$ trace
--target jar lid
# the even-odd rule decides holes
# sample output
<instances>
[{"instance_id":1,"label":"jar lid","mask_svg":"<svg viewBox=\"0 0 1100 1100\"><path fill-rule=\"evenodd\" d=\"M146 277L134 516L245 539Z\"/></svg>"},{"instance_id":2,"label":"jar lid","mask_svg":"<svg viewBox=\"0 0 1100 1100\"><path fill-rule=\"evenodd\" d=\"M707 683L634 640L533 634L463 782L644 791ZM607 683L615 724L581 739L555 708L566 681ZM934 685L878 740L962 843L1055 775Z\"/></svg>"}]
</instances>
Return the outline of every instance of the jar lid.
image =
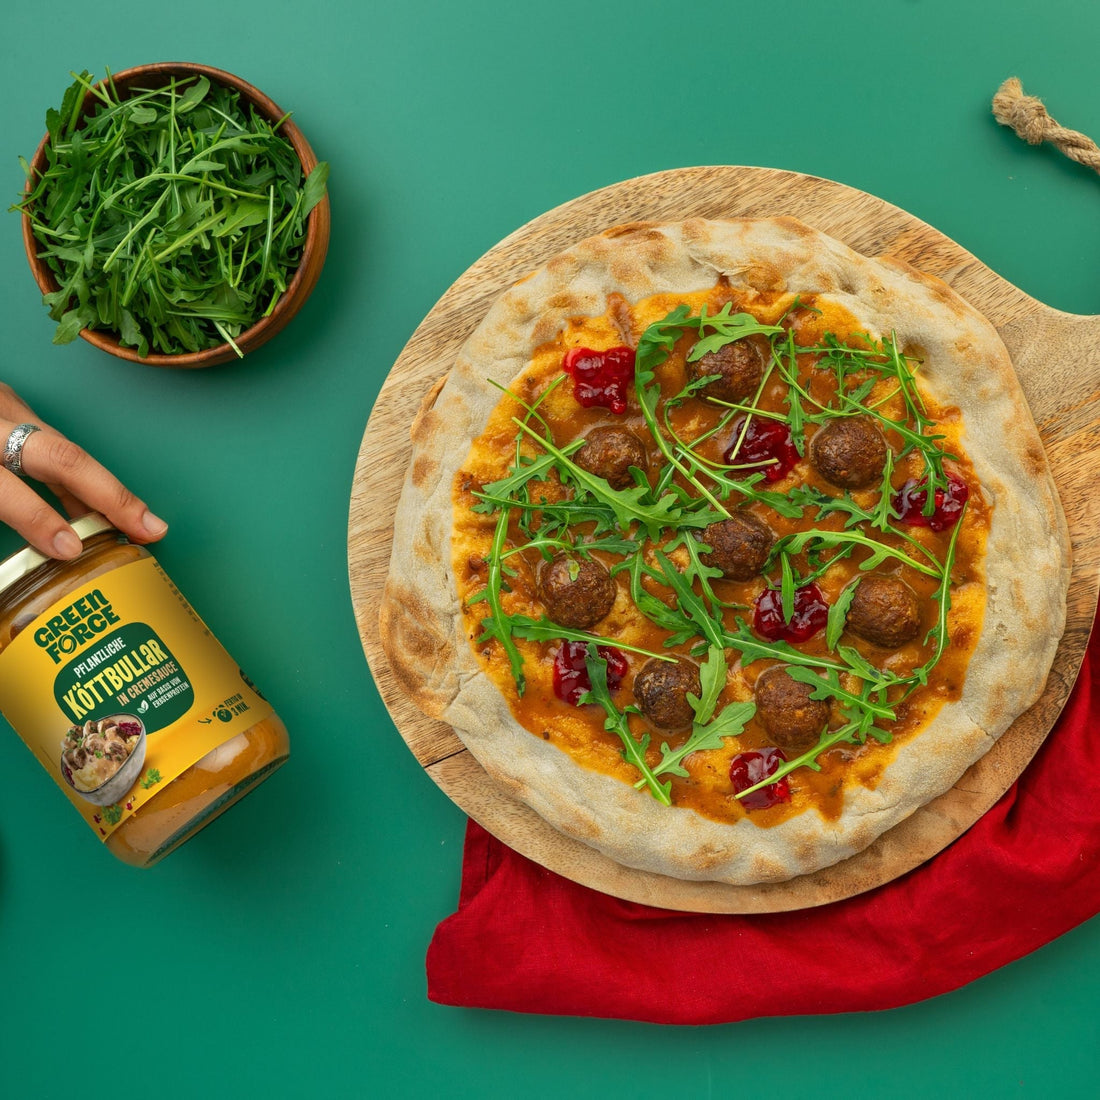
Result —
<instances>
[{"instance_id":1,"label":"jar lid","mask_svg":"<svg viewBox=\"0 0 1100 1100\"><path fill-rule=\"evenodd\" d=\"M28 575L44 563L55 560L28 545L0 563L0 592L4 591ZM90 513L71 521L71 526L82 541L102 532L113 529L112 523L99 513Z\"/></svg>"}]
</instances>

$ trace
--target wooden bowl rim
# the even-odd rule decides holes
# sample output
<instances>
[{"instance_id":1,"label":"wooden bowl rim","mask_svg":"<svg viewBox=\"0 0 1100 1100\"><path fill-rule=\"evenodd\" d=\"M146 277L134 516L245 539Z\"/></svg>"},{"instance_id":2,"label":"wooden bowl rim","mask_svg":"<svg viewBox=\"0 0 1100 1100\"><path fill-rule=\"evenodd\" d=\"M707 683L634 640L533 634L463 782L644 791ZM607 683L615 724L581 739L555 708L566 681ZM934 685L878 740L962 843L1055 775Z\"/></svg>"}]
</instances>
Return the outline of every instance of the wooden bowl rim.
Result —
<instances>
[{"instance_id":1,"label":"wooden bowl rim","mask_svg":"<svg viewBox=\"0 0 1100 1100\"><path fill-rule=\"evenodd\" d=\"M163 83L173 76L202 76L238 92L272 122L284 120L279 130L289 141L301 164L305 177L317 163L317 158L304 134L283 109L254 85L227 71L196 62L159 62L131 67L98 81L95 86L102 87L108 82L128 88L142 80L158 80ZM254 350L281 330L312 291L327 252L330 222L328 193L308 215L306 234L299 263L289 284L270 313L242 332L235 342L245 351ZM228 342L201 351L171 355L155 353L141 358L135 349L122 346L114 333L84 328L79 335L94 346L115 356L141 365L190 369L209 367L241 359ZM59 288L52 271L39 257L30 217L24 211L21 216L23 243L32 274L43 295ZM30 163L35 177L46 169L47 132L40 142ZM86 113L91 104L89 92L81 109ZM27 181L26 193L31 190L31 180Z\"/></svg>"}]
</instances>

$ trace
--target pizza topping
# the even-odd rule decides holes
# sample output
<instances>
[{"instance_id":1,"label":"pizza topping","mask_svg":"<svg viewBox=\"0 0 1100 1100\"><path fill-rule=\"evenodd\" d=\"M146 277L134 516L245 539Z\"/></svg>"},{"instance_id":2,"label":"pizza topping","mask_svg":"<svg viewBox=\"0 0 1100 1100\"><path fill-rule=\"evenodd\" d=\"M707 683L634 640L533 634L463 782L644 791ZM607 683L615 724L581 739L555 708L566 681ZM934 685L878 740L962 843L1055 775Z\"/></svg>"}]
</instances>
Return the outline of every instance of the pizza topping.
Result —
<instances>
[{"instance_id":1,"label":"pizza topping","mask_svg":"<svg viewBox=\"0 0 1100 1100\"><path fill-rule=\"evenodd\" d=\"M605 566L593 558L580 559L558 554L548 562L544 562L538 572L537 591L550 619L563 626L579 629L587 629L606 616L615 602L616 586Z\"/></svg>"},{"instance_id":2,"label":"pizza topping","mask_svg":"<svg viewBox=\"0 0 1100 1100\"><path fill-rule=\"evenodd\" d=\"M644 329L636 353L617 348L633 362L636 406L628 410L623 390L621 426L601 423L585 399L556 396L561 349L549 344L522 396L510 392L499 413L517 429L510 468L500 464L500 419L485 452L496 455L469 484L477 547L488 563L483 588L465 597L482 626L478 647L499 641L519 697L524 697L524 662L552 662L556 692L567 641L581 645L568 660L588 672L590 687L577 700L602 706L606 719L593 737L617 743L636 785L664 804L697 805L696 769L713 769L713 751L757 750L763 735L792 754L769 749L767 773L758 762L734 797L748 808L798 768L818 772L834 746L888 743L916 710L899 706L925 686L950 641L947 624L959 524L917 538L901 523L895 479L913 478L909 496L921 510L921 487L936 490L927 511L967 499L942 467L950 455L915 383L916 365L888 338L874 340L845 327L837 338L818 324L769 324L726 303L712 315L704 302L695 314L685 303ZM709 374L738 344L769 346L760 380L750 396L730 402L705 392ZM766 675L747 674L762 686L750 701L723 701L732 663L782 665L779 688L769 694ZM907 638L909 601L901 590L874 600L875 580L862 597L874 611L861 611L857 578L894 577L913 591L932 627ZM619 684L608 647L652 658L634 679L634 701L622 708L612 695ZM581 348L565 353L566 371L577 381L613 355ZM869 617L878 619L878 638L898 639L885 658L862 644L886 645L860 630ZM853 498L848 484L857 466L866 490ZM530 721L547 729L536 694ZM490 546L482 516L496 514ZM606 616L605 637L585 633ZM669 735L659 746L645 724Z\"/></svg>"},{"instance_id":3,"label":"pizza topping","mask_svg":"<svg viewBox=\"0 0 1100 1100\"><path fill-rule=\"evenodd\" d=\"M635 677L633 692L642 714L657 728L670 731L688 728L692 724L695 714L688 695L699 696L702 690L699 668L693 662L682 660L672 664L650 659Z\"/></svg>"},{"instance_id":4,"label":"pizza topping","mask_svg":"<svg viewBox=\"0 0 1100 1100\"><path fill-rule=\"evenodd\" d=\"M578 706L582 697L592 689L587 667L588 645L582 641L565 641L555 655L553 667L553 684L555 695L564 702ZM608 646L596 646L596 652L606 663L606 681L608 689L613 691L619 687L629 668L625 655L615 648Z\"/></svg>"},{"instance_id":5,"label":"pizza topping","mask_svg":"<svg viewBox=\"0 0 1100 1100\"><path fill-rule=\"evenodd\" d=\"M769 784L764 782L777 772L787 758L780 749L769 746L761 749L742 752L735 755L730 767L729 776L735 790L740 793L745 792L740 799L741 805L748 810L769 808L780 803L790 801L789 781L785 777Z\"/></svg>"},{"instance_id":6,"label":"pizza topping","mask_svg":"<svg viewBox=\"0 0 1100 1100\"><path fill-rule=\"evenodd\" d=\"M775 482L782 480L794 467L801 457L793 439L790 428L786 422L758 417L739 418L733 426L732 441L724 456L725 464L739 468L740 472L747 474L762 472L766 481Z\"/></svg>"},{"instance_id":7,"label":"pizza topping","mask_svg":"<svg viewBox=\"0 0 1100 1100\"><path fill-rule=\"evenodd\" d=\"M915 526L929 527L933 531L940 532L950 529L960 518L969 496L969 489L966 483L955 474L949 473L945 487L935 489L930 507L928 496L927 483L913 479L907 480L893 497L892 508L902 522Z\"/></svg>"},{"instance_id":8,"label":"pizza topping","mask_svg":"<svg viewBox=\"0 0 1100 1100\"><path fill-rule=\"evenodd\" d=\"M814 685L793 679L785 666L774 666L759 676L754 687L757 717L773 740L784 749L803 750L814 744L830 719L830 708L826 701L812 698Z\"/></svg>"},{"instance_id":9,"label":"pizza topping","mask_svg":"<svg viewBox=\"0 0 1100 1100\"><path fill-rule=\"evenodd\" d=\"M574 397L580 405L587 408L596 406L605 407L617 414L623 414L627 408L627 386L634 379L635 363L635 353L630 347L618 346L602 352L583 347L570 349L563 358L563 370L574 378Z\"/></svg>"},{"instance_id":10,"label":"pizza topping","mask_svg":"<svg viewBox=\"0 0 1100 1100\"><path fill-rule=\"evenodd\" d=\"M709 552L700 554L700 559L705 565L720 569L723 578L744 581L760 574L766 563L775 540L774 531L761 519L751 512L737 512L728 519L708 525L702 532L701 541L710 547Z\"/></svg>"},{"instance_id":11,"label":"pizza topping","mask_svg":"<svg viewBox=\"0 0 1100 1100\"><path fill-rule=\"evenodd\" d=\"M573 456L576 464L587 471L605 479L613 489L625 489L635 484L631 469L635 468L644 473L647 467L647 456L644 444L634 433L626 429L613 426L600 426L589 431L585 437L583 446Z\"/></svg>"},{"instance_id":12,"label":"pizza topping","mask_svg":"<svg viewBox=\"0 0 1100 1100\"><path fill-rule=\"evenodd\" d=\"M642 777L637 784L638 788L645 787L656 800L665 805L671 805L670 781L661 782L646 758L651 738L646 734L640 739L635 737L629 723L629 716L632 711L636 713L636 708L619 709L612 697L607 678L607 661L601 657L595 644L590 643L587 648L586 664L592 689L580 701L600 705L607 715L603 728L617 736L622 746L622 756Z\"/></svg>"},{"instance_id":13,"label":"pizza topping","mask_svg":"<svg viewBox=\"0 0 1100 1100\"><path fill-rule=\"evenodd\" d=\"M880 482L887 460L887 445L882 433L872 419L865 415L831 420L813 436L809 450L810 460L821 475L838 487L850 489L865 489L876 485Z\"/></svg>"},{"instance_id":14,"label":"pizza topping","mask_svg":"<svg viewBox=\"0 0 1100 1100\"><path fill-rule=\"evenodd\" d=\"M725 402L740 403L753 395L763 379L765 366L770 360L770 345L761 335L755 335L724 344L715 350L706 352L693 362L689 360L688 373L694 382L710 378L701 388L702 394Z\"/></svg>"},{"instance_id":15,"label":"pizza topping","mask_svg":"<svg viewBox=\"0 0 1100 1100\"><path fill-rule=\"evenodd\" d=\"M847 614L846 627L866 640L883 647L896 648L915 638L920 630L920 610L916 594L906 582L894 575L872 574L862 578L856 586Z\"/></svg>"},{"instance_id":16,"label":"pizza topping","mask_svg":"<svg viewBox=\"0 0 1100 1100\"><path fill-rule=\"evenodd\" d=\"M784 608L783 590L765 589L755 601L753 623L754 629L764 637L772 641L799 643L807 641L825 627L829 616L829 607L816 583L811 582L794 590L789 607Z\"/></svg>"}]
</instances>

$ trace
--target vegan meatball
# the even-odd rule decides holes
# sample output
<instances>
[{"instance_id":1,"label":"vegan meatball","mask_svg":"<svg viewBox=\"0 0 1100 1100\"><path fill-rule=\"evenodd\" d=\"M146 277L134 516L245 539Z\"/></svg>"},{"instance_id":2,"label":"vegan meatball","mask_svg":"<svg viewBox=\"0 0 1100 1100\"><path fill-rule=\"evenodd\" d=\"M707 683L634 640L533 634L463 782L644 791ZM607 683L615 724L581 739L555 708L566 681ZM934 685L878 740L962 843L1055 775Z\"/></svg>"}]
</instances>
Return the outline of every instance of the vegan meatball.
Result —
<instances>
[{"instance_id":1,"label":"vegan meatball","mask_svg":"<svg viewBox=\"0 0 1100 1100\"><path fill-rule=\"evenodd\" d=\"M699 360L686 364L692 381L709 376L720 376L702 387L701 394L732 403L742 402L754 393L762 380L765 367L770 357L770 346L764 337L755 334L724 345L715 351L706 353Z\"/></svg>"},{"instance_id":2,"label":"vegan meatball","mask_svg":"<svg viewBox=\"0 0 1100 1100\"><path fill-rule=\"evenodd\" d=\"M830 709L827 701L810 699L814 686L793 679L789 674L786 666L779 665L768 669L757 678L754 688L756 716L779 748L788 751L804 751L814 745L829 719Z\"/></svg>"},{"instance_id":3,"label":"vegan meatball","mask_svg":"<svg viewBox=\"0 0 1100 1100\"><path fill-rule=\"evenodd\" d=\"M689 693L698 698L702 690L698 666L688 660L679 660L674 663L650 658L634 679L633 692L639 708L651 724L662 730L678 730L691 726L695 712L686 698Z\"/></svg>"},{"instance_id":4,"label":"vegan meatball","mask_svg":"<svg viewBox=\"0 0 1100 1100\"><path fill-rule=\"evenodd\" d=\"M699 555L704 564L721 569L725 578L740 581L747 580L761 573L775 540L775 535L767 524L753 513L739 511L729 518L709 525L702 531L702 540L712 551Z\"/></svg>"},{"instance_id":5,"label":"vegan meatball","mask_svg":"<svg viewBox=\"0 0 1100 1100\"><path fill-rule=\"evenodd\" d=\"M813 465L822 476L838 487L849 489L867 488L877 483L882 475L887 460L887 444L880 430L871 418L863 416L833 419L814 435L809 444L809 456Z\"/></svg>"},{"instance_id":6,"label":"vegan meatball","mask_svg":"<svg viewBox=\"0 0 1100 1100\"><path fill-rule=\"evenodd\" d=\"M605 566L593 559L578 559L559 554L548 562L543 563L538 574L536 588L539 599L544 603L548 617L560 625L576 629L587 629L606 616L615 602L616 585Z\"/></svg>"},{"instance_id":7,"label":"vegan meatball","mask_svg":"<svg viewBox=\"0 0 1100 1100\"><path fill-rule=\"evenodd\" d=\"M859 581L847 613L846 625L849 630L866 640L883 647L896 648L915 638L920 630L920 606L917 596L905 581L893 575L869 574Z\"/></svg>"},{"instance_id":8,"label":"vegan meatball","mask_svg":"<svg viewBox=\"0 0 1100 1100\"><path fill-rule=\"evenodd\" d=\"M613 489L621 489L630 487L635 483L629 469L633 466L645 471L647 467L647 453L643 444L633 432L613 425L593 428L585 437L585 444L572 456L576 464L589 472L605 479Z\"/></svg>"}]
</instances>

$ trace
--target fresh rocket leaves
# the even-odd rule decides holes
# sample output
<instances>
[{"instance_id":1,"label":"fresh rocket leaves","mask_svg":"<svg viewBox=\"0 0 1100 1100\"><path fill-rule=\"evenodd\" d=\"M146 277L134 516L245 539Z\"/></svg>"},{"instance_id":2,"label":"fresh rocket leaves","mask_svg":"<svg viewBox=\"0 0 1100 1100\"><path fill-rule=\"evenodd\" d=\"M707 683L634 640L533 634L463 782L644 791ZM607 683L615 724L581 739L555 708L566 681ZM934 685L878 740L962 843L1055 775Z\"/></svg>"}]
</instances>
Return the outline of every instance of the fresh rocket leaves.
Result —
<instances>
[{"instance_id":1,"label":"fresh rocket leaves","mask_svg":"<svg viewBox=\"0 0 1100 1100\"><path fill-rule=\"evenodd\" d=\"M60 110L47 111L47 166L38 178L23 161L31 189L17 207L29 216L38 246L61 288L44 299L58 325L53 341L66 344L85 327L114 332L140 355L192 353L230 342L272 310L299 266L309 213L324 196L329 165L319 163L303 182L300 160L278 128L239 99L237 92L201 77L173 78L162 88L133 89L122 99L109 78L102 88L84 71L65 93ZM86 93L95 103L88 117L81 117Z\"/></svg>"},{"instance_id":2,"label":"fresh rocket leaves","mask_svg":"<svg viewBox=\"0 0 1100 1100\"><path fill-rule=\"evenodd\" d=\"M670 774L686 778L689 774L683 763L693 752L721 749L726 738L739 736L755 712L755 703L747 701L728 704L715 717L715 711L727 680L727 665L724 651L721 647L712 645L700 667L701 691L699 697L688 693L687 699L694 712L694 719L689 735L678 747L672 749L666 741L661 744L661 759L651 770L654 777ZM644 778L634 785L640 789L648 784Z\"/></svg>"},{"instance_id":3,"label":"fresh rocket leaves","mask_svg":"<svg viewBox=\"0 0 1100 1100\"><path fill-rule=\"evenodd\" d=\"M678 307L661 321L649 326L639 341L635 359L635 384L637 396L646 425L662 456L720 516L728 518L729 512L705 481L698 477L698 459L689 448L674 445L658 427L657 411L660 395L655 372L667 359L679 338L692 328L700 332L700 339L688 354L688 361L697 361L705 353L698 346L703 343L705 351L713 351L735 340L756 334L775 336L783 332L780 326L763 325L747 313L732 314L732 305L727 303L718 314L707 316L705 309L697 316L692 316L687 305ZM712 330L708 336L702 335L707 328Z\"/></svg>"},{"instance_id":4,"label":"fresh rocket leaves","mask_svg":"<svg viewBox=\"0 0 1100 1100\"><path fill-rule=\"evenodd\" d=\"M657 501L649 501L650 489L640 486L623 490L612 489L604 479L578 466L561 451L518 418L513 421L524 432L528 434L556 461L565 478L583 492L609 507L614 514L616 524L621 531L627 531L635 522L644 527L650 538L655 538L660 531L668 527L684 525L694 526L705 525L708 519L691 514L683 508L676 494L666 493Z\"/></svg>"},{"instance_id":5,"label":"fresh rocket leaves","mask_svg":"<svg viewBox=\"0 0 1100 1100\"><path fill-rule=\"evenodd\" d=\"M667 655L655 653L619 640L606 637L595 636L590 632L575 630L561 626L544 617L538 620L522 615L512 615L509 621L512 636L537 641L548 641L565 640L580 641L592 644L612 646L625 651L661 660L672 660Z\"/></svg>"},{"instance_id":6,"label":"fresh rocket leaves","mask_svg":"<svg viewBox=\"0 0 1100 1100\"><path fill-rule=\"evenodd\" d=\"M830 651L835 651L838 642L845 627L847 612L855 595L856 587L855 583L851 583L844 588L834 603L830 606L826 628L826 648Z\"/></svg>"},{"instance_id":7,"label":"fresh rocket leaves","mask_svg":"<svg viewBox=\"0 0 1100 1100\"><path fill-rule=\"evenodd\" d=\"M925 466L927 480L932 489L947 487L947 480L942 461L957 457L944 451L939 444L943 437L926 433L933 425L916 385L915 361L901 353L893 336L877 341L866 334L861 334L862 348L839 341L833 334L826 334L821 344L799 350L819 357L816 368L834 373L838 382L839 409L822 409L822 414L810 418L817 420L838 415L872 415L886 428L902 436L903 446L898 457L903 457L913 451L919 453ZM851 390L845 388L848 377L869 371L880 380L894 386L885 396L875 401L869 401L876 378L868 378ZM896 419L881 412L880 406L894 397L901 397L905 416Z\"/></svg>"},{"instance_id":8,"label":"fresh rocket leaves","mask_svg":"<svg viewBox=\"0 0 1100 1100\"><path fill-rule=\"evenodd\" d=\"M503 552L508 530L510 509L506 507L499 512L496 524L490 553L487 558L488 578L484 593L490 612L489 617L482 620L483 634L478 640L479 645L494 639L500 644L507 657L518 695L522 697L526 684L523 669L523 659L513 639L510 622L503 609L502 596L504 567Z\"/></svg>"},{"instance_id":9,"label":"fresh rocket leaves","mask_svg":"<svg viewBox=\"0 0 1100 1100\"><path fill-rule=\"evenodd\" d=\"M695 327L701 335L687 356L689 362L699 361L703 356L717 351L727 344L754 334L772 336L783 332L781 326L762 324L749 313L732 314L732 303L727 303L717 314L708 315L705 307L697 317L685 316L682 321L683 329ZM706 336L702 334L710 329Z\"/></svg>"},{"instance_id":10,"label":"fresh rocket leaves","mask_svg":"<svg viewBox=\"0 0 1100 1100\"><path fill-rule=\"evenodd\" d=\"M475 512L496 517L486 586L467 601L487 606L480 643L500 642L521 696L526 685L519 642L585 641L591 689L583 701L603 707L606 728L620 739L623 757L641 776L635 785L670 805L672 777L687 778L685 762L692 753L716 750L741 734L756 710L753 701L718 704L730 676L731 659L744 666L760 661L783 664L838 716L811 747L757 785L765 786L803 767L820 770L820 756L838 744L889 741L900 703L926 682L948 643L947 624L958 525L942 559L901 523L892 506L895 467L916 453L931 489L946 483L942 441L915 385L917 362L902 354L892 336L876 341L862 334L842 342L830 334L809 347L798 344L792 328L766 324L727 305L714 315L681 305L643 332L635 354L635 397L651 458L648 474L633 470L634 486L616 488L575 461L583 440L557 441L538 407L559 382L553 381L531 405L507 390L518 406L515 460L507 475L473 489ZM806 485L772 487L761 470L746 472L716 460L714 451L736 417L766 417L784 422L799 454L805 456L811 432L831 419L867 415L894 436L875 501ZM843 564L851 580L833 597L825 629L823 650L812 651L759 636L738 612L748 610L721 599L722 570L708 563L704 528L729 517L747 503L760 503L799 526L776 539L764 569L765 582L779 593L784 620L791 620L797 590ZM559 554L578 562L598 554L614 575L625 574L633 607L662 632L666 654L654 654L633 645L504 609L511 565L527 554L528 564ZM923 643L933 650L923 665L903 675L875 665L844 639L847 615L861 574L880 567L919 573L935 584L936 621ZM700 660L701 696L688 696L695 719L686 735L657 749L650 734L636 736L630 725L639 708L617 703L596 645L671 660L667 650L678 649ZM719 415L701 430L681 432L677 412L698 396L707 379L692 380L671 396L664 396L661 369L682 338L694 335L685 357L688 363L746 336L766 337L771 356L756 394L737 405L709 400ZM782 386L784 412L760 404L765 388Z\"/></svg>"},{"instance_id":11,"label":"fresh rocket leaves","mask_svg":"<svg viewBox=\"0 0 1100 1100\"><path fill-rule=\"evenodd\" d=\"M633 706L621 711L612 698L607 682L607 661L599 655L595 644L589 644L586 660L586 668L592 688L581 699L581 703L594 703L600 705L606 713L605 728L620 738L623 758L641 774L643 783L655 799L665 805L671 805L671 782L660 783L646 761L646 754L651 738L645 733L640 740L634 737L629 727L628 714L638 712Z\"/></svg>"},{"instance_id":12,"label":"fresh rocket leaves","mask_svg":"<svg viewBox=\"0 0 1100 1100\"><path fill-rule=\"evenodd\" d=\"M868 571L889 558L936 579L941 577L941 569L911 557L902 550L858 532L848 530L838 531L811 529L783 537L774 545L772 552L773 560L777 558L783 563L788 563L791 554L806 553L813 556L825 549L832 549L835 553L847 556L856 548L864 549L868 555L860 564L861 571Z\"/></svg>"},{"instance_id":13,"label":"fresh rocket leaves","mask_svg":"<svg viewBox=\"0 0 1100 1100\"><path fill-rule=\"evenodd\" d=\"M690 775L682 762L694 752L721 748L726 738L738 736L755 713L755 703L748 701L729 704L715 716L715 711L727 679L727 665L724 650L719 646L711 645L706 658L700 666L701 693L699 697L690 694L686 697L694 712L694 719L689 736L679 747L672 749L666 742L661 745L661 760L653 769L654 776L658 776L670 773L682 777Z\"/></svg>"}]
</instances>

